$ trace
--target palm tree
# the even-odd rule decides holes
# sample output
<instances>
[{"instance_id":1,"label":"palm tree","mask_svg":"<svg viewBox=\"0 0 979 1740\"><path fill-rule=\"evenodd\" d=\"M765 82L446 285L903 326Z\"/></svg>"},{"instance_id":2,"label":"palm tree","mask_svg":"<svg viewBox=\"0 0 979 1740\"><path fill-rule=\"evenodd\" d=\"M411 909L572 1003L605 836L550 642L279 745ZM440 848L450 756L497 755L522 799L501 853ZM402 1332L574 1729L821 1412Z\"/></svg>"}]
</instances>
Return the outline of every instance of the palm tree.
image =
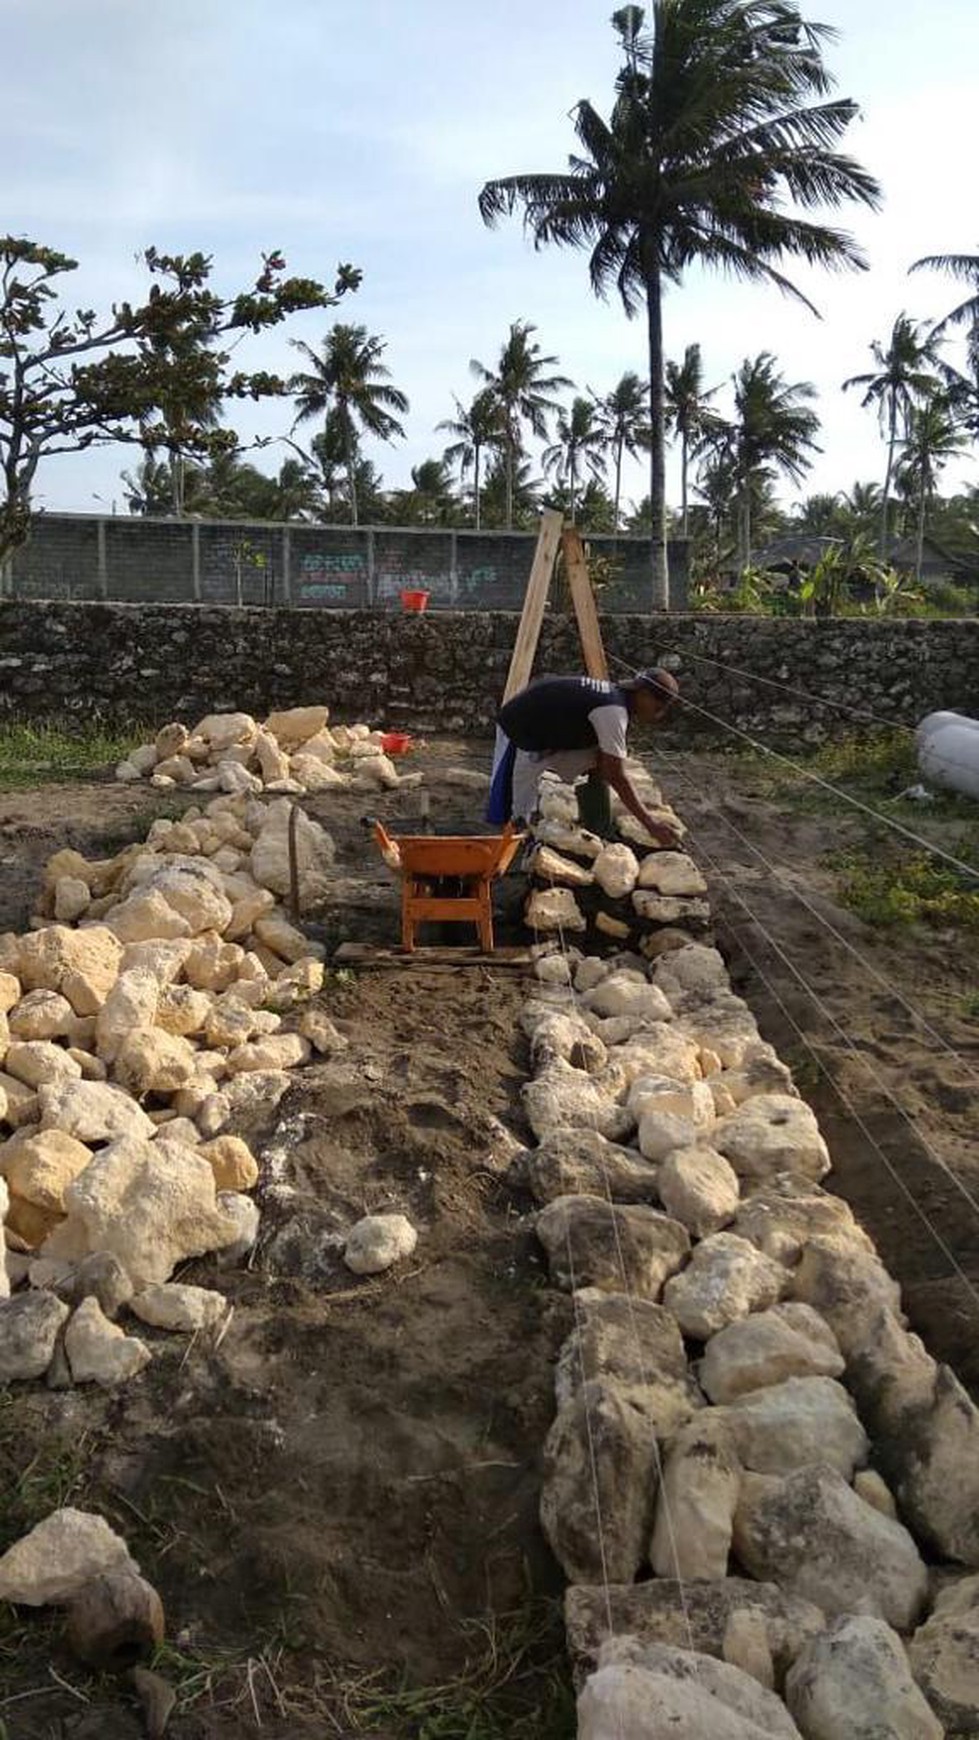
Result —
<instances>
[{"instance_id":1,"label":"palm tree","mask_svg":"<svg viewBox=\"0 0 979 1740\"><path fill-rule=\"evenodd\" d=\"M646 305L650 391L653 604L668 607L665 480L665 389L662 306L664 284L677 284L694 260L751 281L767 282L811 305L777 267L786 256L829 267L866 265L853 238L808 216L817 207L838 207L851 199L874 208L881 198L876 180L852 159L834 150L857 112L854 102L829 98L832 84L821 51L834 32L803 19L794 0L653 0L651 34L643 34L643 9L627 5L612 18L625 55L609 121L585 100L574 111L579 150L563 173L519 174L486 183L479 197L481 215L490 225L521 207L537 247L551 243L589 249L591 286L601 296L615 286L629 315Z\"/></svg>"},{"instance_id":2,"label":"palm tree","mask_svg":"<svg viewBox=\"0 0 979 1740\"><path fill-rule=\"evenodd\" d=\"M512 522L510 529L531 529L537 521L540 481L534 477L531 461L522 453L518 453L512 472L508 465L505 450L500 449L493 456L488 467L483 493L483 515L485 525L498 528L503 526L508 514Z\"/></svg>"},{"instance_id":3,"label":"palm tree","mask_svg":"<svg viewBox=\"0 0 979 1740\"><path fill-rule=\"evenodd\" d=\"M863 388L862 407L876 406L882 435L887 442L887 459L881 504L879 550L880 561L887 561L889 534L889 506L895 456L899 439L907 434L911 413L915 405L935 392L939 383L934 370L937 364L934 333L921 336L921 326L902 312L895 320L887 347L875 340L870 346L878 370L851 378L843 383L844 392L853 387Z\"/></svg>"},{"instance_id":4,"label":"palm tree","mask_svg":"<svg viewBox=\"0 0 979 1740\"><path fill-rule=\"evenodd\" d=\"M542 460L545 473L554 475L562 490L567 485L571 524L575 525L579 485L585 472L596 482L602 475L606 440L596 414L594 401L577 395L573 400L570 411L560 410L557 417L554 443L544 450Z\"/></svg>"},{"instance_id":5,"label":"palm tree","mask_svg":"<svg viewBox=\"0 0 979 1740\"><path fill-rule=\"evenodd\" d=\"M442 421L436 427L455 436L455 441L446 448L443 456L446 464L458 466L461 479L472 469L473 475L474 528L479 531L481 527L481 459L484 452L502 444L504 427L500 404L491 388L485 387L474 397L467 410L455 397L456 418Z\"/></svg>"},{"instance_id":6,"label":"palm tree","mask_svg":"<svg viewBox=\"0 0 979 1740\"><path fill-rule=\"evenodd\" d=\"M665 367L665 402L667 426L681 441L681 536L688 537L688 466L690 457L696 455L720 420L708 405L717 389L704 391L701 353L699 343L686 347L682 365L667 360Z\"/></svg>"},{"instance_id":7,"label":"palm tree","mask_svg":"<svg viewBox=\"0 0 979 1740\"><path fill-rule=\"evenodd\" d=\"M391 506L397 523L417 525L447 525L453 523L456 504L446 461L438 458L430 458L411 468L411 489L396 492Z\"/></svg>"},{"instance_id":8,"label":"palm tree","mask_svg":"<svg viewBox=\"0 0 979 1740\"><path fill-rule=\"evenodd\" d=\"M545 375L542 371L557 366L558 358L541 354L540 344L530 338L537 328L529 322L515 322L511 326L495 372L475 359L469 364L473 373L491 393L502 414L506 486L506 529L512 529L514 506L514 484L517 459L522 449L521 426L525 421L536 438L546 438L546 417L560 409L553 393L573 387L573 382L558 374Z\"/></svg>"},{"instance_id":9,"label":"palm tree","mask_svg":"<svg viewBox=\"0 0 979 1740\"><path fill-rule=\"evenodd\" d=\"M815 398L815 388L807 382L788 384L777 371L773 355L762 353L754 359L746 359L734 379L735 399L735 419L720 437L731 458L739 495L741 567L750 569L752 556L752 500L781 472L798 484L811 465L820 420L806 402Z\"/></svg>"},{"instance_id":10,"label":"palm tree","mask_svg":"<svg viewBox=\"0 0 979 1740\"><path fill-rule=\"evenodd\" d=\"M970 294L941 319L933 330L936 336L942 336L951 327L966 327L970 347L974 353L979 344L979 255L953 255L925 256L915 262L910 269L911 273L926 269L939 271L969 285Z\"/></svg>"},{"instance_id":11,"label":"palm tree","mask_svg":"<svg viewBox=\"0 0 979 1740\"><path fill-rule=\"evenodd\" d=\"M327 335L320 355L302 341L291 341L310 363L311 372L294 374L289 383L289 391L296 397L298 412L295 425L315 417L328 418L332 411L343 442L352 524L358 525L357 462L360 430L385 441L404 436L404 429L392 412L405 413L409 407L406 395L388 384L390 372L381 360L387 345L379 336L369 335L365 326L337 323Z\"/></svg>"},{"instance_id":12,"label":"palm tree","mask_svg":"<svg viewBox=\"0 0 979 1740\"><path fill-rule=\"evenodd\" d=\"M607 444L614 456L615 481L614 492L614 531L618 534L620 522L621 477L624 453L635 459L640 450L649 447L648 405L648 385L634 372L626 372L604 400L593 395L598 415L598 422Z\"/></svg>"},{"instance_id":13,"label":"palm tree","mask_svg":"<svg viewBox=\"0 0 979 1740\"><path fill-rule=\"evenodd\" d=\"M967 368L966 374L943 361L939 366L949 401L956 413L968 427L974 439L979 439L979 255L940 255L925 257L915 262L910 269L912 273L924 269L941 271L968 285L971 293L936 324L932 331L935 339L942 339L954 328L965 328Z\"/></svg>"},{"instance_id":14,"label":"palm tree","mask_svg":"<svg viewBox=\"0 0 979 1740\"><path fill-rule=\"evenodd\" d=\"M917 504L916 553L915 582L920 585L927 513L936 491L940 472L949 461L961 454L967 443L967 436L957 422L945 397L937 395L921 404L912 406L902 447L900 478L909 495Z\"/></svg>"}]
</instances>

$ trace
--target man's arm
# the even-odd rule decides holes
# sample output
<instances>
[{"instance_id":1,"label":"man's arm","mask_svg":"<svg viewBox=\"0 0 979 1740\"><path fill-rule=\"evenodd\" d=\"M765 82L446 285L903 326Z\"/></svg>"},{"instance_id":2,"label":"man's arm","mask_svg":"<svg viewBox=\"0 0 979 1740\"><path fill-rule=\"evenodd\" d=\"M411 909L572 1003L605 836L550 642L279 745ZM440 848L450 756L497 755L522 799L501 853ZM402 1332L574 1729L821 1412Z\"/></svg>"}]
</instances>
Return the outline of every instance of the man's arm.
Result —
<instances>
[{"instance_id":1,"label":"man's arm","mask_svg":"<svg viewBox=\"0 0 979 1740\"><path fill-rule=\"evenodd\" d=\"M672 825L657 819L645 808L635 791L626 771L624 760L600 750L597 764L600 775L618 795L628 810L652 838L664 847L672 847L680 844L680 836Z\"/></svg>"}]
</instances>

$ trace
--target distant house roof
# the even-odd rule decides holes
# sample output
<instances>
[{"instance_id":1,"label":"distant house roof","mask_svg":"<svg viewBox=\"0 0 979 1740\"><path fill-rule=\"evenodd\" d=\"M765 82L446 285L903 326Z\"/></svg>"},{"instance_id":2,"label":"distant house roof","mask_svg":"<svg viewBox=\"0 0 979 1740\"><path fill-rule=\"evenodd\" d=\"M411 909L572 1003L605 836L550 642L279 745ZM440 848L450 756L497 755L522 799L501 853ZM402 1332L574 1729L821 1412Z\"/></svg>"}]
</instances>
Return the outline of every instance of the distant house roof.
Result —
<instances>
[{"instance_id":1,"label":"distant house roof","mask_svg":"<svg viewBox=\"0 0 979 1740\"><path fill-rule=\"evenodd\" d=\"M841 538L804 534L786 534L755 553L754 563L758 568L773 570L810 569L831 549L844 546ZM923 547L922 579L934 579L963 576L969 571L968 564L946 550L927 535ZM900 571L914 571L917 558L917 547L915 538L894 537L889 540L887 557L888 563Z\"/></svg>"}]
</instances>

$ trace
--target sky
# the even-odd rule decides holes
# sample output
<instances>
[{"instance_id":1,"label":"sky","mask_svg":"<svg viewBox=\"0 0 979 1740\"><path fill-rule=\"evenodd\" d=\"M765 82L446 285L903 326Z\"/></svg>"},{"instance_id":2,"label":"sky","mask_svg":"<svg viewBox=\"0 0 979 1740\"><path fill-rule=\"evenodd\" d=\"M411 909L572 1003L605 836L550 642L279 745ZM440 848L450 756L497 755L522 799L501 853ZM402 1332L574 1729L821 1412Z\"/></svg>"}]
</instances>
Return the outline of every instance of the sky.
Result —
<instances>
[{"instance_id":1,"label":"sky","mask_svg":"<svg viewBox=\"0 0 979 1740\"><path fill-rule=\"evenodd\" d=\"M232 292L255 278L261 252L281 248L292 271L330 282L341 259L363 268L363 288L336 315L384 336L393 380L411 399L404 443L367 446L390 488L408 483L411 465L439 453L447 438L434 427L474 391L470 358L493 364L513 320L533 321L543 348L580 389L606 393L627 368L645 375L644 323L591 296L584 254L533 250L516 218L487 231L475 203L483 181L517 171L562 169L574 144L570 109L583 96L607 112L619 55L609 20L614 0L532 5L525 0L414 0L167 0L0 0L0 159L7 168L0 229L30 236L78 259L68 303L102 309L146 284L135 259L142 248L213 254L217 288ZM796 275L822 319L775 292L692 271L664 307L668 356L700 342L707 381L725 391L742 358L769 349L787 379L817 386L822 448L802 492L835 491L883 475L883 454L875 419L840 382L871 367L870 340L886 337L898 312L929 319L954 305L957 286L936 276L906 276L911 261L930 252L976 252L979 224L972 202L979 7L974 0L815 0L812 14L841 32L827 57L841 92L861 104L846 147L879 177L886 197L879 215L855 207L843 217L871 262L867 273ZM38 507L95 512L123 502L119 472L136 464L136 452L115 447L48 460L37 479ZM297 360L282 330L242 347L235 362L290 372ZM241 439L289 433L288 404L233 409ZM287 333L318 346L332 316L313 312L291 321ZM626 476L624 494L637 501L649 487L638 467ZM945 489L975 480L971 461L946 472ZM272 470L289 449L272 445L258 460ZM674 455L668 492L680 494Z\"/></svg>"}]
</instances>

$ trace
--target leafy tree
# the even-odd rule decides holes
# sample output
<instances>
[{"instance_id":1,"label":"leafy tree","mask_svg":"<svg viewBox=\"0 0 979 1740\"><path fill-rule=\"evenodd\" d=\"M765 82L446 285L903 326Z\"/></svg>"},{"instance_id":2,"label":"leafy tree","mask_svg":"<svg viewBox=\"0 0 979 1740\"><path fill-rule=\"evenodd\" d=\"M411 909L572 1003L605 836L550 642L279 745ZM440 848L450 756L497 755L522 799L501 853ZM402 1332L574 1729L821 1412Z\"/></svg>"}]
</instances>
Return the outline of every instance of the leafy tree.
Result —
<instances>
[{"instance_id":1,"label":"leafy tree","mask_svg":"<svg viewBox=\"0 0 979 1740\"><path fill-rule=\"evenodd\" d=\"M547 417L560 409L553 394L572 387L573 383L561 375L542 372L557 366L557 357L542 354L540 346L531 336L538 329L529 322L516 322L511 325L494 371L475 359L469 364L473 373L492 394L502 414L504 471L506 490L506 529L512 529L517 503L517 476L522 448L522 425L526 422L535 438L545 439L547 430Z\"/></svg>"},{"instance_id":2,"label":"leafy tree","mask_svg":"<svg viewBox=\"0 0 979 1740\"><path fill-rule=\"evenodd\" d=\"M631 458L637 458L640 451L649 448L648 402L648 385L634 372L626 372L604 399L595 398L599 425L614 459L614 531L618 532L620 520L621 478L623 458L627 452Z\"/></svg>"},{"instance_id":3,"label":"leafy tree","mask_svg":"<svg viewBox=\"0 0 979 1740\"><path fill-rule=\"evenodd\" d=\"M752 558L752 502L757 491L781 472L798 483L811 465L819 424L818 418L806 403L815 397L815 390L810 383L787 384L777 370L772 354L762 353L754 359L746 359L734 379L735 399L735 418L717 437L731 467L738 491L740 526L740 565L749 569Z\"/></svg>"},{"instance_id":4,"label":"leafy tree","mask_svg":"<svg viewBox=\"0 0 979 1740\"><path fill-rule=\"evenodd\" d=\"M687 538L689 527L688 502L688 460L703 450L711 435L719 429L720 419L709 407L717 389L704 390L700 345L694 344L686 348L682 365L667 360L665 367L665 406L667 427L681 442L681 535Z\"/></svg>"},{"instance_id":5,"label":"leafy tree","mask_svg":"<svg viewBox=\"0 0 979 1740\"><path fill-rule=\"evenodd\" d=\"M501 451L490 460L483 492L483 523L485 527L524 530L533 529L536 525L541 484L534 476L530 458L518 453L512 471L506 453Z\"/></svg>"},{"instance_id":6,"label":"leafy tree","mask_svg":"<svg viewBox=\"0 0 979 1740\"><path fill-rule=\"evenodd\" d=\"M310 365L310 371L295 374L288 384L298 406L296 425L314 418L325 418L324 434L331 428L339 432L343 443L351 521L356 526L359 522L357 467L361 431L386 442L404 436L404 429L393 412L403 413L409 409L407 396L389 384L390 371L381 360L387 344L378 336L369 335L365 326L337 323L325 338L320 355L303 341L292 341Z\"/></svg>"},{"instance_id":7,"label":"leafy tree","mask_svg":"<svg viewBox=\"0 0 979 1740\"><path fill-rule=\"evenodd\" d=\"M916 556L915 579L920 585L927 514L936 491L939 474L949 461L961 454L967 442L966 434L957 423L946 398L935 396L922 404L911 406L900 464L900 482L916 505Z\"/></svg>"},{"instance_id":8,"label":"leafy tree","mask_svg":"<svg viewBox=\"0 0 979 1740\"><path fill-rule=\"evenodd\" d=\"M543 451L542 460L544 472L555 477L560 487L567 489L570 522L576 525L579 487L586 474L596 481L602 476L606 440L596 413L594 401L580 396L575 396L569 411L562 409L557 414L554 442Z\"/></svg>"},{"instance_id":9,"label":"leafy tree","mask_svg":"<svg viewBox=\"0 0 979 1740\"><path fill-rule=\"evenodd\" d=\"M466 409L456 397L456 417L438 423L437 429L452 434L456 438L445 450L443 457L447 464L458 467L462 480L472 471L473 485L474 526L477 531L481 529L481 464L483 455L498 448L504 440L504 422L501 406L492 388L484 386Z\"/></svg>"},{"instance_id":10,"label":"leafy tree","mask_svg":"<svg viewBox=\"0 0 979 1740\"><path fill-rule=\"evenodd\" d=\"M876 406L882 437L887 441L887 460L881 501L879 547L880 561L886 561L890 533L889 505L898 441L907 434L912 411L917 404L933 395L938 386L936 341L933 333L922 336L921 326L902 313L895 320L886 349L877 339L870 345L877 369L849 379L843 383L843 391L858 387L863 390L862 407Z\"/></svg>"},{"instance_id":11,"label":"leafy tree","mask_svg":"<svg viewBox=\"0 0 979 1740\"><path fill-rule=\"evenodd\" d=\"M333 306L360 282L360 274L350 266L339 266L332 293L315 280L286 276L285 261L277 251L264 256L262 269L253 287L222 297L211 285L213 261L202 253L169 256L149 247L141 257L153 281L143 304L120 303L101 319L93 309L70 311L60 304L62 281L78 264L66 255L29 239L5 236L0 245L0 561L25 539L29 528L31 495L40 463L48 457L111 442L139 443L151 455L163 449L172 464L203 461L237 441L217 420L224 399L275 397L284 384L270 373L230 367L233 341L280 324L296 311Z\"/></svg>"},{"instance_id":12,"label":"leafy tree","mask_svg":"<svg viewBox=\"0 0 979 1740\"><path fill-rule=\"evenodd\" d=\"M601 296L616 287L629 314L646 305L650 391L653 604L668 607L665 481L665 386L662 306L664 285L678 283L693 262L769 283L807 303L778 267L787 256L830 268L866 264L852 237L809 216L813 210L854 201L874 208L879 202L879 185L857 162L835 150L857 112L855 103L829 97L833 82L822 58L833 31L804 19L793 0L653 0L651 33L643 33L643 9L627 5L612 18L625 57L608 121L586 100L574 110L578 149L565 172L515 175L486 183L480 195L480 213L489 225L521 208L536 245L556 244L589 249L591 286Z\"/></svg>"},{"instance_id":13,"label":"leafy tree","mask_svg":"<svg viewBox=\"0 0 979 1740\"><path fill-rule=\"evenodd\" d=\"M407 525L447 526L457 523L457 506L447 465L444 459L432 458L421 462L411 470L412 489L395 491L390 503L391 515L395 523Z\"/></svg>"},{"instance_id":14,"label":"leafy tree","mask_svg":"<svg viewBox=\"0 0 979 1740\"><path fill-rule=\"evenodd\" d=\"M799 504L792 521L794 531L816 537L840 537L844 535L848 524L848 516L845 502L838 493L817 493Z\"/></svg>"}]
</instances>

